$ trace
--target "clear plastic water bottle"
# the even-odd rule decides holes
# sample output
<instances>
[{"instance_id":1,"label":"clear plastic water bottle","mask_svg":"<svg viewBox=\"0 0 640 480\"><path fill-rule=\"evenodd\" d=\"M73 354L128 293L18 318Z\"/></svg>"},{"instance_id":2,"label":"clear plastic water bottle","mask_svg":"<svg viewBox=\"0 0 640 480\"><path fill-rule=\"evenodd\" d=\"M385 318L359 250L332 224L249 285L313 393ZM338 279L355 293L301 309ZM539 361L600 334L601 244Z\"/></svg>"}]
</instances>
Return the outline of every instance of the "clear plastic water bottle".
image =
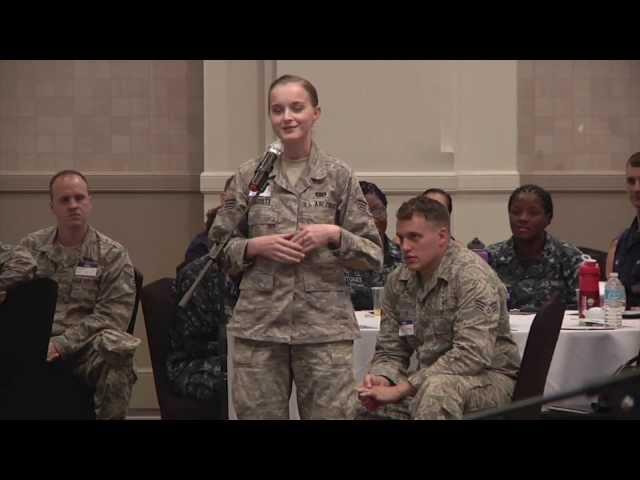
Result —
<instances>
[{"instance_id":1,"label":"clear plastic water bottle","mask_svg":"<svg viewBox=\"0 0 640 480\"><path fill-rule=\"evenodd\" d=\"M604 304L605 318L606 325L616 328L620 328L622 325L622 315L626 307L626 297L624 285L621 282L618 277L618 273L612 272L609 277L605 286Z\"/></svg>"}]
</instances>

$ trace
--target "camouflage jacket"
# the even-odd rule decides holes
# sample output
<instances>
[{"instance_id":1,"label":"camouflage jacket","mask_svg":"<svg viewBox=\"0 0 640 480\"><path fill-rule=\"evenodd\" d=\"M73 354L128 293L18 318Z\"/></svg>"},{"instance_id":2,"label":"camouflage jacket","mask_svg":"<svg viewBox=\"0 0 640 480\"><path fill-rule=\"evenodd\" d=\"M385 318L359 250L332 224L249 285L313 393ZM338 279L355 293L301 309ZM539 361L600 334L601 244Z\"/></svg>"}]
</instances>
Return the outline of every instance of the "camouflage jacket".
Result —
<instances>
[{"instance_id":1,"label":"camouflage jacket","mask_svg":"<svg viewBox=\"0 0 640 480\"><path fill-rule=\"evenodd\" d=\"M30 254L25 248L18 246L11 246L0 242L0 291L5 290L12 285L33 278L36 268L36 263Z\"/></svg>"},{"instance_id":2,"label":"camouflage jacket","mask_svg":"<svg viewBox=\"0 0 640 480\"><path fill-rule=\"evenodd\" d=\"M194 292L191 300L185 308L177 307L175 317L169 328L170 349L166 363L168 377L175 391L181 395L203 400L211 399L222 390L224 379L222 373L225 359L222 355L225 350L220 348L219 341L220 328L225 328L238 297L237 283L227 277L213 265ZM209 256L204 256L189 263L178 272L175 284L176 299L180 300L189 289L208 260Z\"/></svg>"},{"instance_id":3,"label":"camouflage jacket","mask_svg":"<svg viewBox=\"0 0 640 480\"><path fill-rule=\"evenodd\" d=\"M626 299L628 308L640 306L640 234L638 231L638 220L636 216L629 228L625 230L619 238L616 248L614 259L613 271L618 272L620 280L624 284L626 292Z\"/></svg>"},{"instance_id":4,"label":"camouflage jacket","mask_svg":"<svg viewBox=\"0 0 640 480\"><path fill-rule=\"evenodd\" d=\"M491 245L487 249L490 254L490 263L507 288L509 296L509 308L515 308L536 311L547 301L554 292L559 291L563 302L568 305L577 303L576 297L579 269L583 262L582 252L569 243L557 240L547 232L542 258L531 265L523 265L515 253L513 238Z\"/></svg>"},{"instance_id":5,"label":"camouflage jacket","mask_svg":"<svg viewBox=\"0 0 640 480\"><path fill-rule=\"evenodd\" d=\"M403 266L391 273L386 282L383 298L381 326L370 371L373 374L385 376L396 384L408 380L417 390L428 376L438 374L472 376L494 370L515 379L519 369L520 358L517 347L511 336L508 311L506 307L506 290L495 273L477 254L451 240L447 251L438 268L427 282L423 283L419 275ZM418 367L415 373L407 374L411 353L417 351ZM401 327L405 334L400 336Z\"/></svg>"},{"instance_id":6,"label":"camouflage jacket","mask_svg":"<svg viewBox=\"0 0 640 480\"><path fill-rule=\"evenodd\" d=\"M134 270L128 254L123 246L91 227L79 248L66 248L55 242L57 231L56 227L50 227L29 234L20 243L30 251L38 266L37 277L50 277L58 283L58 297L52 332L53 340L63 356L77 352L104 329L117 330L123 332L116 340L126 337L126 343L113 346L116 350L120 348L128 353L140 343L139 339L125 333L132 314L135 295ZM119 351L110 352L118 355Z\"/></svg>"},{"instance_id":7,"label":"camouflage jacket","mask_svg":"<svg viewBox=\"0 0 640 480\"><path fill-rule=\"evenodd\" d=\"M370 270L366 271L350 270L346 271L346 281L350 290L351 300L355 310L371 310L373 307L373 301L371 287L383 287L387 277L396 267L402 263L402 254L399 247L385 235L384 238L384 265L382 271L376 271Z\"/></svg>"},{"instance_id":8,"label":"camouflage jacket","mask_svg":"<svg viewBox=\"0 0 640 480\"><path fill-rule=\"evenodd\" d=\"M277 160L264 193L256 197L249 208L248 186L260 159L248 161L241 166L228 190L233 195L226 199L210 231L210 238L215 242L224 237L240 219L246 218L246 229L237 229L225 249L226 267L232 275L244 272L240 287L240 295L229 329L230 334L244 338L281 343L313 343L352 339L359 336L359 331L345 282L344 269L381 270L383 258L380 237L356 177L348 165L320 151L313 143L307 166L295 185L291 186ZM295 265L280 263L261 257L246 261L245 254L248 239L264 235L296 232L300 224L335 224L341 226L341 245L335 249L323 247L308 254L302 263Z\"/></svg>"}]
</instances>

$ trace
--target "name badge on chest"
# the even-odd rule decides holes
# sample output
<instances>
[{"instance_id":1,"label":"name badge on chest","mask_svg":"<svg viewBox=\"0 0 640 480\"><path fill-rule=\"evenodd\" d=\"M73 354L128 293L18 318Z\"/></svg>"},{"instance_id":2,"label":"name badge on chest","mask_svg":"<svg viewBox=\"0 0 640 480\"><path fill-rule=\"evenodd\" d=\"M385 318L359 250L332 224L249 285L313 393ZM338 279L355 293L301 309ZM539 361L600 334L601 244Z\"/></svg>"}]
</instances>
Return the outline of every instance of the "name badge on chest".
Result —
<instances>
[{"instance_id":1,"label":"name badge on chest","mask_svg":"<svg viewBox=\"0 0 640 480\"><path fill-rule=\"evenodd\" d=\"M97 264L95 261L88 259L84 259L79 262L75 269L74 275L78 277L89 278L94 278L97 276L98 268Z\"/></svg>"},{"instance_id":2,"label":"name badge on chest","mask_svg":"<svg viewBox=\"0 0 640 480\"><path fill-rule=\"evenodd\" d=\"M411 336L415 335L414 326L414 325L413 321L407 320L403 320L405 321L400 321L399 332L399 336L402 337L407 336Z\"/></svg>"},{"instance_id":3,"label":"name badge on chest","mask_svg":"<svg viewBox=\"0 0 640 480\"><path fill-rule=\"evenodd\" d=\"M259 194L260 197L271 197L271 183L268 183L264 191Z\"/></svg>"}]
</instances>

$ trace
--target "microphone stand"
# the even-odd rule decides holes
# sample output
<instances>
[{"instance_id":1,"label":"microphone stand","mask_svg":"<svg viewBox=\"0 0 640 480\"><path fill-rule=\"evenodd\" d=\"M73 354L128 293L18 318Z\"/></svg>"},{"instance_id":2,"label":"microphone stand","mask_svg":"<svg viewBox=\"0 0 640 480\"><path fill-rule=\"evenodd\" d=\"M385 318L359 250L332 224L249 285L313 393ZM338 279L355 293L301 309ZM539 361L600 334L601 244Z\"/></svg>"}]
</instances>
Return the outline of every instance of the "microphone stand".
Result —
<instances>
[{"instance_id":1,"label":"microphone stand","mask_svg":"<svg viewBox=\"0 0 640 480\"><path fill-rule=\"evenodd\" d=\"M264 184L255 191L250 192L246 209L243 215L239 216L233 227L220 241L213 245L208 254L209 258L189 289L183 296L178 304L179 307L185 308L190 301L196 289L214 262L215 262L218 269L218 260L232 236L257 198L265 189L269 175L273 167L273 163L264 177ZM228 389L227 385L228 377L228 372L226 322L218 325L218 343L221 360L222 386L222 392L220 406L221 410L220 419L228 419Z\"/></svg>"},{"instance_id":2,"label":"microphone stand","mask_svg":"<svg viewBox=\"0 0 640 480\"><path fill-rule=\"evenodd\" d=\"M570 390L545 397L541 395L514 402L504 407L469 414L462 419L466 420L493 419L501 417L508 419L534 419L539 416L540 408L543 404L581 395L595 395L599 393L606 392L611 394L611 412L604 416L611 418L617 418L621 416L640 417L640 368L610 378L593 383L585 387ZM585 419L590 414L584 414ZM604 418L601 414L598 418Z\"/></svg>"},{"instance_id":3,"label":"microphone stand","mask_svg":"<svg viewBox=\"0 0 640 480\"><path fill-rule=\"evenodd\" d=\"M234 232L241 223L244 218L244 214L238 218L233 227L223 238L212 247L208 254L209 258L187 292L183 296L178 305L179 307L184 308L189 303L194 292L209 269L214 262L217 262L221 254L231 238ZM249 211L258 195L260 193L264 190L264 185L261 190L253 195L249 194L249 199L245 213Z\"/></svg>"}]
</instances>

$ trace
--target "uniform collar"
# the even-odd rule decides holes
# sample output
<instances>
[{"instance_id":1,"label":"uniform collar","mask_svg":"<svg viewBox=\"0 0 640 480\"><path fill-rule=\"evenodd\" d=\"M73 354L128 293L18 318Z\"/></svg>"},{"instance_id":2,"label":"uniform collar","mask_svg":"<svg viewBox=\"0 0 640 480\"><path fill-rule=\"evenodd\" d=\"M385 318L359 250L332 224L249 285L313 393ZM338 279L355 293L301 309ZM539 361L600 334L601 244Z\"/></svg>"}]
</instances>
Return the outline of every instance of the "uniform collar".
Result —
<instances>
[{"instance_id":1,"label":"uniform collar","mask_svg":"<svg viewBox=\"0 0 640 480\"><path fill-rule=\"evenodd\" d=\"M315 142L312 141L311 149L305 170L300 177L298 182L302 182L305 191L311 184L310 181L320 181L327 176L326 164L325 160L326 156L317 146ZM275 180L276 183L282 186L290 185L282 170L280 160L276 164L269 177L271 180Z\"/></svg>"},{"instance_id":2,"label":"uniform collar","mask_svg":"<svg viewBox=\"0 0 640 480\"><path fill-rule=\"evenodd\" d=\"M51 227L44 232L44 240L40 246L36 247L38 251L50 254L56 250L64 248L61 244L57 244L55 241L58 231L57 227ZM96 236L96 230L89 224L87 234L77 249L81 252L86 252L86 247Z\"/></svg>"}]
</instances>

